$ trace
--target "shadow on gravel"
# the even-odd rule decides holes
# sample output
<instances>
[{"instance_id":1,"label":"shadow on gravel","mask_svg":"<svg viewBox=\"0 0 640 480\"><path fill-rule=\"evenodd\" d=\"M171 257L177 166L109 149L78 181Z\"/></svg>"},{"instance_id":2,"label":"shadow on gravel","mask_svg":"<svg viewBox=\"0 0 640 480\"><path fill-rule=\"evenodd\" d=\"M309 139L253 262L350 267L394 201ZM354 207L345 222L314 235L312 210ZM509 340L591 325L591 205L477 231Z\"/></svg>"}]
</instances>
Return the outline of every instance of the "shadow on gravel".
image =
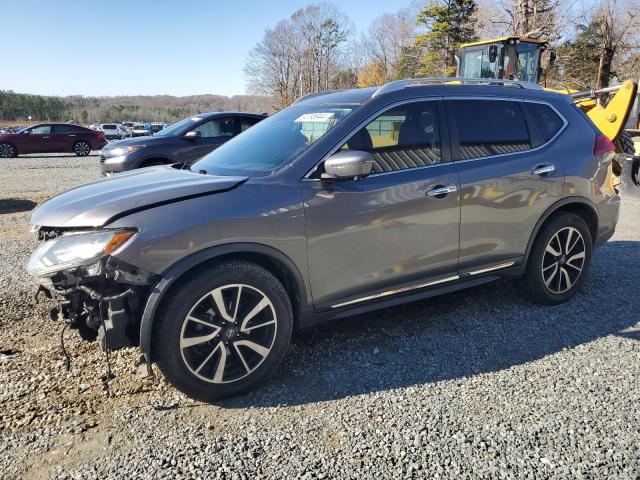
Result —
<instances>
[{"instance_id":1,"label":"shadow on gravel","mask_svg":"<svg viewBox=\"0 0 640 480\"><path fill-rule=\"evenodd\" d=\"M639 321L638 302L640 295L640 241L613 241L595 252L590 277L582 293L568 303L554 307L544 307L527 304L521 299L513 283L505 280L465 291L382 311L341 320L313 329L296 340L276 376L265 386L247 395L220 403L223 407L240 408L255 406L297 405L404 387L465 378L478 374L494 372L540 359L548 355L611 335L634 340L640 340L638 331L624 332Z\"/></svg>"},{"instance_id":2,"label":"shadow on gravel","mask_svg":"<svg viewBox=\"0 0 640 480\"><path fill-rule=\"evenodd\" d=\"M0 214L8 214L29 211L33 209L37 206L36 202L29 200L9 198L10 199L0 199Z\"/></svg>"}]
</instances>

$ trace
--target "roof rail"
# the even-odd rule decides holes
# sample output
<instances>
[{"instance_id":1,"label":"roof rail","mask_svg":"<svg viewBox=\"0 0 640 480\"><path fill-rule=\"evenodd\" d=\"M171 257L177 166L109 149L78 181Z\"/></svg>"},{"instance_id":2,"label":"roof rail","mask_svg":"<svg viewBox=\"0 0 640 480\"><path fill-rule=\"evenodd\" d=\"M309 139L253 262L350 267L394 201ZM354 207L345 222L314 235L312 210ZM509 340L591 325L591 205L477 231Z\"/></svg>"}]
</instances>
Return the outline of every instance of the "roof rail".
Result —
<instances>
[{"instance_id":1,"label":"roof rail","mask_svg":"<svg viewBox=\"0 0 640 480\"><path fill-rule=\"evenodd\" d=\"M399 80L390 82L377 89L371 97L379 96L391 92L414 86L419 86L433 84L440 84L455 83L471 85L500 86L516 87L525 89L544 90L541 86L534 82L486 78L440 77L429 77L425 78L420 78Z\"/></svg>"}]
</instances>

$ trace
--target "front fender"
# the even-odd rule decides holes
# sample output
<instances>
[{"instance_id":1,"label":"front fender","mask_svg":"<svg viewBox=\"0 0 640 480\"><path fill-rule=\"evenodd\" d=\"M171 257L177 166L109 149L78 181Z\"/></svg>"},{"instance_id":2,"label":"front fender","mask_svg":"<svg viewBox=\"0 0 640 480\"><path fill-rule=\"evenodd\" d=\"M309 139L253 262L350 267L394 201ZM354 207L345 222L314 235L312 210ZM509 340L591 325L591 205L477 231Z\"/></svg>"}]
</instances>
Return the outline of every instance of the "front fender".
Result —
<instances>
[{"instance_id":1,"label":"front fender","mask_svg":"<svg viewBox=\"0 0 640 480\"><path fill-rule=\"evenodd\" d=\"M163 273L162 278L152 290L148 298L141 318L140 329L140 349L145 356L148 362L153 361L151 357L153 326L158 309L165 295L176 281L193 268L206 262L226 255L251 253L267 257L287 269L294 281L299 303L302 308L308 306L310 297L307 284L293 261L282 252L266 245L246 243L235 243L211 247L194 253L180 260L169 268Z\"/></svg>"}]
</instances>

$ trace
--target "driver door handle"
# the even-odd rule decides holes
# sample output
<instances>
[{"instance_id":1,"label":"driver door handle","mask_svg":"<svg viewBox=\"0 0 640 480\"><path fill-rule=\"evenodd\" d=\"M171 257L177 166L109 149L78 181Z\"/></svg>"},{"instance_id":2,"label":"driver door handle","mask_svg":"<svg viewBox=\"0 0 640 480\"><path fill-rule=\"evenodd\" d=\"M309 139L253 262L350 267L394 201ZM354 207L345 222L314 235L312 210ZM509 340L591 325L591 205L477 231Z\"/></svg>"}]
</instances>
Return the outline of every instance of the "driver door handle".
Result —
<instances>
[{"instance_id":1,"label":"driver door handle","mask_svg":"<svg viewBox=\"0 0 640 480\"><path fill-rule=\"evenodd\" d=\"M443 186L439 185L427 191L426 195L430 197L443 197L450 193L457 192L457 186L453 184L449 184Z\"/></svg>"},{"instance_id":2,"label":"driver door handle","mask_svg":"<svg viewBox=\"0 0 640 480\"><path fill-rule=\"evenodd\" d=\"M531 170L531 174L540 176L552 173L556 172L555 171L555 165L553 164L540 164L542 165L538 165Z\"/></svg>"}]
</instances>

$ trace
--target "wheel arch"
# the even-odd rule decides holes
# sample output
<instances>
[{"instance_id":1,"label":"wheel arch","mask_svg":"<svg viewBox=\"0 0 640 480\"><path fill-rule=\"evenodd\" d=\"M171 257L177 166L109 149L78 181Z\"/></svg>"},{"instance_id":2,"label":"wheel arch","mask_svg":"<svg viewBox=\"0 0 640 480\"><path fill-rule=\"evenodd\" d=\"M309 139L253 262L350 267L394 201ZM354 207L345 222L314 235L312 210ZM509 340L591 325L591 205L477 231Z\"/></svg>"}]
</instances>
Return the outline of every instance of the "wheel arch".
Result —
<instances>
[{"instance_id":1,"label":"wheel arch","mask_svg":"<svg viewBox=\"0 0 640 480\"><path fill-rule=\"evenodd\" d=\"M582 217L588 225L592 238L593 245L596 242L598 230L598 215L595 206L587 199L583 197L566 197L552 205L543 215L536 224L529 240L524 260L525 266L528 261L531 250L540 230L550 219L554 215L561 212L573 213Z\"/></svg>"},{"instance_id":2,"label":"wheel arch","mask_svg":"<svg viewBox=\"0 0 640 480\"><path fill-rule=\"evenodd\" d=\"M294 326L297 321L298 313L310 304L305 282L299 270L295 264L288 256L276 249L262 244L244 243L237 243L208 248L190 255L180 260L165 271L160 281L152 290L147 300L140 322L140 349L149 361L154 361L151 357L152 347L153 326L157 312L166 298L166 294L188 277L204 269L225 261L236 260L242 260L258 264L272 273L281 281L290 298L294 315Z\"/></svg>"},{"instance_id":3,"label":"wheel arch","mask_svg":"<svg viewBox=\"0 0 640 480\"><path fill-rule=\"evenodd\" d=\"M165 155L159 154L152 154L145 157L138 162L138 168L145 167L148 163L155 162L162 162L165 164L171 164L177 161Z\"/></svg>"}]
</instances>

